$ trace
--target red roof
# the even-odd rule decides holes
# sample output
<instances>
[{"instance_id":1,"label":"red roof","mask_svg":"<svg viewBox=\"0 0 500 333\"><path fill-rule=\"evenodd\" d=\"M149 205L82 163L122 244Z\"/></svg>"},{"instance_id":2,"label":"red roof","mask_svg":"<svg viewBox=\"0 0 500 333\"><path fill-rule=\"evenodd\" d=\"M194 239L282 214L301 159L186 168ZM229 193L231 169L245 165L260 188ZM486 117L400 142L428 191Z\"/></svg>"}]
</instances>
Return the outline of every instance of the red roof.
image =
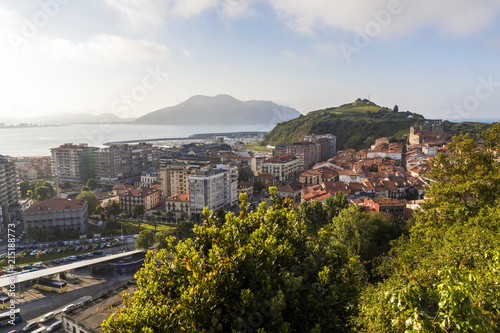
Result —
<instances>
[{"instance_id":1,"label":"red roof","mask_svg":"<svg viewBox=\"0 0 500 333\"><path fill-rule=\"evenodd\" d=\"M58 198L56 199L50 199L38 202L29 207L25 212L28 213L32 213L42 211L60 211L68 209L82 209L85 205L87 201L75 199L66 199Z\"/></svg>"}]
</instances>

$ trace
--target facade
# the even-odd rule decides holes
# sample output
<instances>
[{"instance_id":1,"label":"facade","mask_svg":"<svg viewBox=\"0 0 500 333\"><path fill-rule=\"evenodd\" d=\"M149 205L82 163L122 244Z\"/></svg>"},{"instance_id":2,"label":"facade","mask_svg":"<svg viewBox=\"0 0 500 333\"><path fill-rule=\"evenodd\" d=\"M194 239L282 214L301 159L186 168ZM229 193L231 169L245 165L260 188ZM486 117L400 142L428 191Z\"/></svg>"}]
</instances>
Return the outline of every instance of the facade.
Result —
<instances>
[{"instance_id":1,"label":"facade","mask_svg":"<svg viewBox=\"0 0 500 333\"><path fill-rule=\"evenodd\" d=\"M144 143L140 143L135 145L125 144L115 144L96 152L95 157L96 180L100 183L108 185L115 185L128 183L132 183L140 178L142 172L150 168L158 168L159 162L158 149L151 144Z\"/></svg>"},{"instance_id":2,"label":"facade","mask_svg":"<svg viewBox=\"0 0 500 333\"><path fill-rule=\"evenodd\" d=\"M150 187L155 185L158 183L159 175L157 168L151 167L141 173L141 175L140 182L136 183L136 187Z\"/></svg>"},{"instance_id":3,"label":"facade","mask_svg":"<svg viewBox=\"0 0 500 333\"><path fill-rule=\"evenodd\" d=\"M0 155L0 207L5 206L16 205L18 201L17 185L16 176L16 168L15 163L6 156Z\"/></svg>"},{"instance_id":4,"label":"facade","mask_svg":"<svg viewBox=\"0 0 500 333\"><path fill-rule=\"evenodd\" d=\"M190 210L191 214L201 214L206 206L213 211L220 209L226 208L237 202L237 167L219 166L215 169L201 170L190 175L189 182Z\"/></svg>"},{"instance_id":5,"label":"facade","mask_svg":"<svg viewBox=\"0 0 500 333\"><path fill-rule=\"evenodd\" d=\"M178 194L184 194L189 193L189 175L195 171L199 170L199 167L183 163L174 163L172 164L167 164L164 168L160 169L159 174L159 186L163 196L168 197L174 196Z\"/></svg>"},{"instance_id":6,"label":"facade","mask_svg":"<svg viewBox=\"0 0 500 333\"><path fill-rule=\"evenodd\" d=\"M160 200L160 191L152 188L144 187L136 189L131 189L119 195L120 204L124 211L131 212L132 208L135 204L144 204L146 211L150 210L158 205Z\"/></svg>"},{"instance_id":7,"label":"facade","mask_svg":"<svg viewBox=\"0 0 500 333\"><path fill-rule=\"evenodd\" d=\"M403 218L406 205L407 201L403 199L379 198L377 199L364 199L364 206L369 208L373 211L380 212L384 212L390 214L394 216Z\"/></svg>"},{"instance_id":8,"label":"facade","mask_svg":"<svg viewBox=\"0 0 500 333\"><path fill-rule=\"evenodd\" d=\"M90 147L84 143L77 145L66 143L57 148L51 148L52 160L52 175L61 183L66 182L70 182L78 184L85 184L89 178L95 178L95 166L94 164L95 152L100 149L96 147Z\"/></svg>"},{"instance_id":9,"label":"facade","mask_svg":"<svg viewBox=\"0 0 500 333\"><path fill-rule=\"evenodd\" d=\"M307 168L318 161L319 161L320 149L320 145L312 142L303 141L305 142L300 142L291 144L287 146L287 155L291 155L295 156L298 160L299 164L302 168Z\"/></svg>"},{"instance_id":10,"label":"facade","mask_svg":"<svg viewBox=\"0 0 500 333\"><path fill-rule=\"evenodd\" d=\"M299 171L301 166L299 160L295 156L291 155L281 155L283 156L274 157L266 160L262 163L261 168L261 172L264 174L269 174L275 177L280 181L284 181L292 179L297 175Z\"/></svg>"},{"instance_id":11,"label":"facade","mask_svg":"<svg viewBox=\"0 0 500 333\"><path fill-rule=\"evenodd\" d=\"M176 218L182 218L184 213L189 219L190 207L190 196L187 193L179 194L170 197L165 200L165 212L172 212Z\"/></svg>"},{"instance_id":12,"label":"facade","mask_svg":"<svg viewBox=\"0 0 500 333\"><path fill-rule=\"evenodd\" d=\"M32 229L37 230L53 230L54 228L58 228L62 231L77 230L81 233L85 232L86 225L88 221L88 206L86 201L74 199L48 199L32 205L23 213L26 230Z\"/></svg>"},{"instance_id":13,"label":"facade","mask_svg":"<svg viewBox=\"0 0 500 333\"><path fill-rule=\"evenodd\" d=\"M304 137L304 141L316 143L320 144L320 155L319 160L326 160L335 155L336 153L336 145L337 139L335 135L330 134L326 134L318 135L312 134Z\"/></svg>"}]
</instances>

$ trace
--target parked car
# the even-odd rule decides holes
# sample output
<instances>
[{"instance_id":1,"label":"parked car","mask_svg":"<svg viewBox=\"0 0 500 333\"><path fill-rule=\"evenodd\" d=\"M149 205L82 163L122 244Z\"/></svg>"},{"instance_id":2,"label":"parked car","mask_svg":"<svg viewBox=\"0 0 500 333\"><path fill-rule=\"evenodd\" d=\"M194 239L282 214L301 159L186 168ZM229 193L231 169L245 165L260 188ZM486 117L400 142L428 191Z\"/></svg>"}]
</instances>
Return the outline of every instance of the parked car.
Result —
<instances>
[{"instance_id":1,"label":"parked car","mask_svg":"<svg viewBox=\"0 0 500 333\"><path fill-rule=\"evenodd\" d=\"M54 312L50 312L46 314L40 319L39 323L44 323L55 317L55 313Z\"/></svg>"},{"instance_id":2,"label":"parked car","mask_svg":"<svg viewBox=\"0 0 500 333\"><path fill-rule=\"evenodd\" d=\"M78 256L77 254L77 259L81 259L79 260L85 259L85 255L83 254L79 254Z\"/></svg>"},{"instance_id":3,"label":"parked car","mask_svg":"<svg viewBox=\"0 0 500 333\"><path fill-rule=\"evenodd\" d=\"M38 322L34 321L29 323L21 330L25 332L32 330L30 329L32 329L36 327L38 327Z\"/></svg>"},{"instance_id":4,"label":"parked car","mask_svg":"<svg viewBox=\"0 0 500 333\"><path fill-rule=\"evenodd\" d=\"M52 261L54 262L52 263L56 264L59 264L61 262L60 259L56 259Z\"/></svg>"},{"instance_id":5,"label":"parked car","mask_svg":"<svg viewBox=\"0 0 500 333\"><path fill-rule=\"evenodd\" d=\"M64 246L68 246L70 243L67 241L66 240L63 244Z\"/></svg>"},{"instance_id":6,"label":"parked car","mask_svg":"<svg viewBox=\"0 0 500 333\"><path fill-rule=\"evenodd\" d=\"M35 268L43 268L43 264L41 263L37 263L32 266Z\"/></svg>"},{"instance_id":7,"label":"parked car","mask_svg":"<svg viewBox=\"0 0 500 333\"><path fill-rule=\"evenodd\" d=\"M70 304L68 305L64 308L62 309L62 313L65 313L69 311L77 305L74 304Z\"/></svg>"},{"instance_id":8,"label":"parked car","mask_svg":"<svg viewBox=\"0 0 500 333\"><path fill-rule=\"evenodd\" d=\"M65 245L63 241L58 241L57 244L59 246L64 246Z\"/></svg>"},{"instance_id":9,"label":"parked car","mask_svg":"<svg viewBox=\"0 0 500 333\"><path fill-rule=\"evenodd\" d=\"M62 321L58 320L60 321L57 321L50 326L47 330L47 332L54 332L58 330L58 329L62 327Z\"/></svg>"},{"instance_id":10,"label":"parked car","mask_svg":"<svg viewBox=\"0 0 500 333\"><path fill-rule=\"evenodd\" d=\"M74 261L78 258L75 256L69 256L68 259Z\"/></svg>"}]
</instances>

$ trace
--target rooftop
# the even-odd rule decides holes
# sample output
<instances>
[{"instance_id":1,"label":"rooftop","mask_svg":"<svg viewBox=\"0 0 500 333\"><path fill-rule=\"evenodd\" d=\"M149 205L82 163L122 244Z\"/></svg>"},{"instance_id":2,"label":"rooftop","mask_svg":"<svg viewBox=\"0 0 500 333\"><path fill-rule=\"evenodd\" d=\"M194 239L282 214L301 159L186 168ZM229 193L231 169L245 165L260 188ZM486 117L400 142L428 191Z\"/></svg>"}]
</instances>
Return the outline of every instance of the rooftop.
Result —
<instances>
[{"instance_id":1,"label":"rooftop","mask_svg":"<svg viewBox=\"0 0 500 333\"><path fill-rule=\"evenodd\" d=\"M86 201L75 199L63 199L60 198L56 199L50 199L35 203L26 210L25 213L31 213L43 211L60 211L68 209L82 209L86 205Z\"/></svg>"}]
</instances>

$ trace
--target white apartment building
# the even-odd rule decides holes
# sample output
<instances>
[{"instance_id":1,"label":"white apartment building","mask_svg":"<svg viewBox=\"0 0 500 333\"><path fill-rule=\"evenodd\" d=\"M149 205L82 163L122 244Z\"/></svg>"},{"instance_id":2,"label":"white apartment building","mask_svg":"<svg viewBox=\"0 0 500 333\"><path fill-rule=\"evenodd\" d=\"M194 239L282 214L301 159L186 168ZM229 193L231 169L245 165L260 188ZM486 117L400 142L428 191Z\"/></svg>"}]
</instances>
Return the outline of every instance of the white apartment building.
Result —
<instances>
[{"instance_id":1,"label":"white apartment building","mask_svg":"<svg viewBox=\"0 0 500 333\"><path fill-rule=\"evenodd\" d=\"M300 161L292 155L283 155L275 157L265 160L261 165L261 172L273 175L280 181L285 181L294 178L299 173L301 166Z\"/></svg>"},{"instance_id":2,"label":"white apartment building","mask_svg":"<svg viewBox=\"0 0 500 333\"><path fill-rule=\"evenodd\" d=\"M88 208L87 201L75 199L48 199L34 204L27 209L23 215L26 230L32 229L39 230L53 230L54 228L58 228L63 232L73 229L77 230L81 233L85 232L86 223L88 222Z\"/></svg>"},{"instance_id":3,"label":"white apartment building","mask_svg":"<svg viewBox=\"0 0 500 333\"><path fill-rule=\"evenodd\" d=\"M214 169L207 169L193 173L189 177L190 214L201 214L206 206L213 211L229 207L233 204L237 202L237 168L231 166L219 165Z\"/></svg>"}]
</instances>

